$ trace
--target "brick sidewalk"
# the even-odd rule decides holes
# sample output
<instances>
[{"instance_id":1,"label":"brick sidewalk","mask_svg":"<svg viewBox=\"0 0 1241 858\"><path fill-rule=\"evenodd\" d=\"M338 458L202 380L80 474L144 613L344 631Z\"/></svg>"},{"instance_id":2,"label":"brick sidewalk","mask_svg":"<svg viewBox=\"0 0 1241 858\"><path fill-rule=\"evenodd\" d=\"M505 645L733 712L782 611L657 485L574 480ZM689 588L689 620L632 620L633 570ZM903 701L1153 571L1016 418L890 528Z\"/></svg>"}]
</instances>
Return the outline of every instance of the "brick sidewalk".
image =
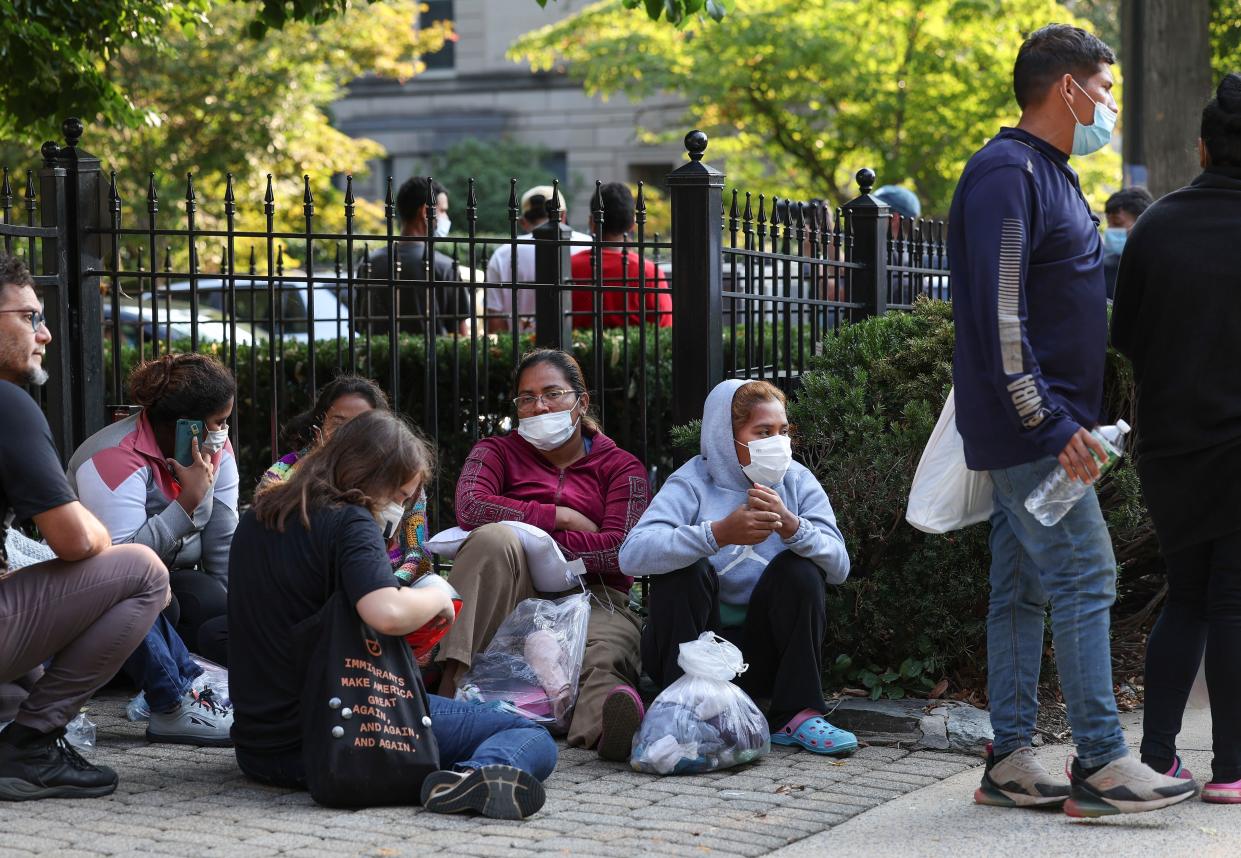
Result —
<instances>
[{"instance_id":1,"label":"brick sidewalk","mask_svg":"<svg viewBox=\"0 0 1241 858\"><path fill-rule=\"evenodd\" d=\"M956 754L872 747L839 761L779 748L755 765L706 775L660 778L636 773L624 765L601 762L593 752L563 748L557 770L548 781L548 802L536 816L519 823L432 814L410 806L343 812L316 807L307 794L255 785L239 774L231 751L148 744L143 738L144 725L123 720L123 698L111 692L93 701L88 714L98 727L98 745L86 756L116 769L122 778L117 792L105 799L0 804L0 857L23 855L89 856L136 853L181 856L388 856L419 855L499 856L760 855L828 829L868 809L977 765L980 760Z\"/></svg>"}]
</instances>

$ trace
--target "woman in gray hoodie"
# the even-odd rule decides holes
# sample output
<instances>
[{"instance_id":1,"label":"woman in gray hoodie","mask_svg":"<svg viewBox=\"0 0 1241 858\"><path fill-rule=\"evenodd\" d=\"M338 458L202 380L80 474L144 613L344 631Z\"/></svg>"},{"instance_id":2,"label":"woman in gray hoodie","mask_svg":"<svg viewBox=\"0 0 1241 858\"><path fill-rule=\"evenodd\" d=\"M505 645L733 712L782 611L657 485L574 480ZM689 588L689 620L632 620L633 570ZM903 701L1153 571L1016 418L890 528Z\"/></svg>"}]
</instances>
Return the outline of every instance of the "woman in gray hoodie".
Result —
<instances>
[{"instance_id":1,"label":"woman in gray hoodie","mask_svg":"<svg viewBox=\"0 0 1241 858\"><path fill-rule=\"evenodd\" d=\"M750 666L738 681L753 697L771 697L768 717L773 743L800 746L817 753L840 754L857 748L856 737L827 723L821 685L821 653L825 632L825 585L843 583L849 572L849 559L828 498L813 473L792 459L784 393L766 381L727 380L716 386L705 402L699 454L672 474L622 545L618 561L625 575L651 576L648 621L642 638L642 659L648 675L663 689L683 674L677 662L679 645L711 629L738 644Z\"/></svg>"}]
</instances>

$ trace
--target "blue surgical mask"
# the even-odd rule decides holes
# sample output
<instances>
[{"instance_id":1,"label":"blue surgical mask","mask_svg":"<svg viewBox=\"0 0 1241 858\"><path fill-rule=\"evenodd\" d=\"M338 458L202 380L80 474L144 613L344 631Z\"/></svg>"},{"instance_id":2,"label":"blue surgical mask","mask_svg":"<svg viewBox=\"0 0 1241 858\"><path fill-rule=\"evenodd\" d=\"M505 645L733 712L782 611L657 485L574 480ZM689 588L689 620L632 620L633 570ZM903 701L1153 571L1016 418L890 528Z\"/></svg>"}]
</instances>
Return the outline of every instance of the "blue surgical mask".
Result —
<instances>
[{"instance_id":1,"label":"blue surgical mask","mask_svg":"<svg viewBox=\"0 0 1241 858\"><path fill-rule=\"evenodd\" d=\"M1079 156L1090 154L1104 147L1110 142L1118 114L1100 102L1095 101L1075 80L1074 85L1081 89L1095 105L1093 122L1090 126L1081 124L1067 97L1061 95L1074 118L1075 125L1072 149L1072 154Z\"/></svg>"},{"instance_id":2,"label":"blue surgical mask","mask_svg":"<svg viewBox=\"0 0 1241 858\"><path fill-rule=\"evenodd\" d=\"M1120 227L1110 227L1104 230L1103 239L1103 243L1106 254L1115 256L1119 256L1122 252L1127 239L1128 231Z\"/></svg>"},{"instance_id":3,"label":"blue surgical mask","mask_svg":"<svg viewBox=\"0 0 1241 858\"><path fill-rule=\"evenodd\" d=\"M447 215L437 216L434 233L435 237L439 238L443 238L449 235L451 228L451 221Z\"/></svg>"}]
</instances>

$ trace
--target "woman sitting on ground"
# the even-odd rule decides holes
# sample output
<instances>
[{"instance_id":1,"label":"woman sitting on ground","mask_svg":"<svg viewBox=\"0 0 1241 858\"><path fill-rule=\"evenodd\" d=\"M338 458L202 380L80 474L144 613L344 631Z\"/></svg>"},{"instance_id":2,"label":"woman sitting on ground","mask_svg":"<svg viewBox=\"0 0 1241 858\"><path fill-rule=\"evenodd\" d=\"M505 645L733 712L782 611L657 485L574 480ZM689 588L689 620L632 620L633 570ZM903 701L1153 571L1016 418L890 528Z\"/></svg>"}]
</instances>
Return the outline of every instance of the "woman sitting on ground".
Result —
<instances>
[{"instance_id":1,"label":"woman sitting on ground","mask_svg":"<svg viewBox=\"0 0 1241 858\"><path fill-rule=\"evenodd\" d=\"M403 588L387 558L382 522L396 521L383 515L393 504L404 506L419 495L430 471L430 452L399 416L378 409L361 415L337 430L329 441L300 460L290 479L261 491L237 528L230 566L229 620L232 639L238 650L262 655L236 662L230 674L230 693L236 707L236 754L241 770L253 779L278 786L305 788L300 701L309 666L293 630L324 608L335 577L363 621L383 635L405 635L438 618L453 620L453 603L441 588ZM536 811L544 801L542 781L555 769L556 744L542 727L493 706L463 703L430 696L430 712L443 766L449 767L425 780L421 799L428 810L449 813L472 808L500 818L520 818Z\"/></svg>"},{"instance_id":2,"label":"woman sitting on ground","mask_svg":"<svg viewBox=\"0 0 1241 858\"><path fill-rule=\"evenodd\" d=\"M516 433L480 440L469 454L457 484L456 511L459 526L472 532L455 557L449 581L464 598L463 610L441 644L440 655L446 662L441 694L452 696L472 662L473 655L486 649L502 622L522 600L539 595L553 598L562 594L536 594L517 532L499 522L520 520L550 533L568 560L582 559L592 602L576 707L569 726L568 742L571 746L596 748L604 759L623 760L629 757L631 741L644 713L635 688L638 676L639 622L627 605L632 579L620 573L616 550L646 507L650 492L642 463L603 434L589 413L590 400L579 364L570 354L555 350L539 350L524 356L515 374L514 401L518 422Z\"/></svg>"},{"instance_id":3,"label":"woman sitting on ground","mask_svg":"<svg viewBox=\"0 0 1241 858\"><path fill-rule=\"evenodd\" d=\"M841 584L849 572L849 559L828 498L814 474L792 459L784 393L766 381L728 380L715 387L705 403L699 454L671 475L620 549L620 567L626 574L651 576L648 620L642 639L642 662L648 674L662 690L682 675L678 646L711 629L740 646L750 667L737 682L755 698L771 698L768 716L773 744L798 745L816 753L837 754L857 748L856 737L827 723L821 685L821 655L825 632L825 583Z\"/></svg>"},{"instance_id":4,"label":"woman sitting on ground","mask_svg":"<svg viewBox=\"0 0 1241 858\"><path fill-rule=\"evenodd\" d=\"M260 481L258 491L287 479L295 470L299 461L317 446L327 442L336 430L357 416L375 410L389 411L390 406L387 396L375 382L362 376L346 374L338 376L322 388L312 408L289 421L283 432L284 445L295 449L270 466ZM423 488L408 510L389 546L389 555L398 578L407 584L432 570L431 557L424 547L427 540L426 523L427 498Z\"/></svg>"},{"instance_id":5,"label":"woman sitting on ground","mask_svg":"<svg viewBox=\"0 0 1241 858\"><path fill-rule=\"evenodd\" d=\"M228 369L207 355L175 354L139 365L128 378L131 397L144 408L137 414L101 429L82 444L69 460L68 477L80 500L107 528L114 544L133 543L149 546L169 568L173 600L137 650L126 660L124 671L144 691L151 713L147 734L149 740L206 745L230 745L231 713L207 692L200 694L192 686L203 670L189 655L185 641L212 661L227 663L226 592L228 555L237 520L238 472L226 425L234 403L235 381ZM201 446L196 438L191 445L192 464L185 467L174 460L178 419L202 420L206 431Z\"/></svg>"}]
</instances>

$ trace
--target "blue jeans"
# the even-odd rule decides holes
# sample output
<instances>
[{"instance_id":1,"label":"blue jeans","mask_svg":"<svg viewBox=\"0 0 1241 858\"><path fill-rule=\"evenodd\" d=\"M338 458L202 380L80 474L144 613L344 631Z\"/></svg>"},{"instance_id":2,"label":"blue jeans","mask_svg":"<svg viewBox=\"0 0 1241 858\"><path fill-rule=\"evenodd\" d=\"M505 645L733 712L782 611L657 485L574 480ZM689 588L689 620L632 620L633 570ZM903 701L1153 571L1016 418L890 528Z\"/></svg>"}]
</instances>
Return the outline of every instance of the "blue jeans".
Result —
<instances>
[{"instance_id":1,"label":"blue jeans","mask_svg":"<svg viewBox=\"0 0 1241 858\"><path fill-rule=\"evenodd\" d=\"M1044 639L1046 606L1049 600L1057 666L1079 760L1084 767L1098 767L1127 754L1113 693L1110 652L1110 610L1116 595L1116 566L1109 535L1094 490L1087 493L1056 526L1044 527L1024 509L1025 498L1059 463L1055 457L992 472L995 508L991 518L991 590L988 617L988 681L995 754L1003 754L1031 745L1037 710L1037 691Z\"/></svg>"},{"instance_id":2,"label":"blue jeans","mask_svg":"<svg viewBox=\"0 0 1241 858\"><path fill-rule=\"evenodd\" d=\"M558 752L555 742L545 729L522 716L505 711L493 703L482 704L457 701L429 694L430 710L442 768L458 770L473 769L492 764L508 765L530 773L541 781L546 779L555 768ZM301 749L277 754L258 754L240 747L235 750L240 768L250 778L277 786L306 789L306 782Z\"/></svg>"},{"instance_id":3,"label":"blue jeans","mask_svg":"<svg viewBox=\"0 0 1241 858\"><path fill-rule=\"evenodd\" d=\"M144 692L151 712L164 713L175 710L182 696L190 687L194 679L203 673L203 669L194 661L184 643L170 622L161 614L138 647L123 664L123 672Z\"/></svg>"}]
</instances>

